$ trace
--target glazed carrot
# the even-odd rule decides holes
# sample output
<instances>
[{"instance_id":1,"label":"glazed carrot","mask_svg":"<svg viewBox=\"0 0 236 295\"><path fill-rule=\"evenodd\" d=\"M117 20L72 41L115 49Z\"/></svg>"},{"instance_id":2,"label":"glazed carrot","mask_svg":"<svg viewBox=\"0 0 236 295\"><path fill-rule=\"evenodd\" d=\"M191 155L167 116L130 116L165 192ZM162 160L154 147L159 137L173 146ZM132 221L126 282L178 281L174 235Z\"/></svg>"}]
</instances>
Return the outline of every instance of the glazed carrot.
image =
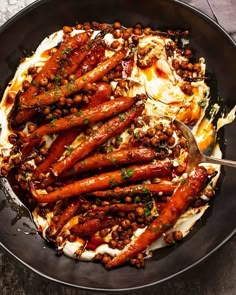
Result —
<instances>
[{"instance_id":1,"label":"glazed carrot","mask_svg":"<svg viewBox=\"0 0 236 295\"><path fill-rule=\"evenodd\" d=\"M130 148L126 150L119 150L111 152L107 154L98 154L88 157L84 160L77 163L70 169L65 172L61 177L70 177L83 172L99 168L100 169L104 167L117 166L123 164L140 163L150 161L155 158L155 153L152 149L148 148L139 148L133 147L135 148Z\"/></svg>"},{"instance_id":2,"label":"glazed carrot","mask_svg":"<svg viewBox=\"0 0 236 295\"><path fill-rule=\"evenodd\" d=\"M50 236L55 236L63 227L76 213L80 207L80 203L78 199L73 199L65 209L59 218L59 219L54 225L50 227Z\"/></svg>"},{"instance_id":3,"label":"glazed carrot","mask_svg":"<svg viewBox=\"0 0 236 295\"><path fill-rule=\"evenodd\" d=\"M27 101L22 98L21 105L24 108L31 108L37 106L43 106L52 104L58 101L62 97L67 97L81 90L87 83L91 83L99 80L108 72L121 62L121 60L126 56L126 51L120 50L111 57L99 64L97 67L86 73L82 76L67 84L61 86L56 89L49 91L46 93L42 93L34 97L32 97L30 101Z\"/></svg>"},{"instance_id":4,"label":"glazed carrot","mask_svg":"<svg viewBox=\"0 0 236 295\"><path fill-rule=\"evenodd\" d=\"M129 110L125 113L116 116L105 123L98 129L97 129L95 133L90 136L85 138L80 145L79 145L71 151L71 154L66 157L53 165L52 169L53 175L57 176L74 165L78 161L84 158L94 150L100 146L104 143L111 137L116 136L125 130L132 122L136 118L142 113L143 109L143 105L138 105L136 104Z\"/></svg>"},{"instance_id":5,"label":"glazed carrot","mask_svg":"<svg viewBox=\"0 0 236 295\"><path fill-rule=\"evenodd\" d=\"M157 161L149 164L127 166L129 167L118 170L101 174L88 178L80 180L74 182L47 194L38 194L34 187L33 183L30 183L31 192L35 199L40 203L46 203L55 202L62 199L78 195L84 194L117 186L123 184L136 182L157 177L162 177L171 175L171 163L168 161Z\"/></svg>"},{"instance_id":6,"label":"glazed carrot","mask_svg":"<svg viewBox=\"0 0 236 295\"><path fill-rule=\"evenodd\" d=\"M95 218L89 220L81 224L78 224L71 228L71 231L72 233L82 237L86 236L90 236L100 230L104 228L111 227L116 224L118 223L118 219L113 217L114 216L105 216L107 217L103 217L103 219Z\"/></svg>"},{"instance_id":7,"label":"glazed carrot","mask_svg":"<svg viewBox=\"0 0 236 295\"><path fill-rule=\"evenodd\" d=\"M103 103L109 100L112 92L112 88L111 88L110 84L109 84L105 82L98 82L97 84L97 88L96 92L92 95L90 100L88 104L84 106L81 107L82 111L88 109L86 108L91 108Z\"/></svg>"},{"instance_id":8,"label":"glazed carrot","mask_svg":"<svg viewBox=\"0 0 236 295\"><path fill-rule=\"evenodd\" d=\"M75 76L78 77L93 69L100 62L101 62L104 57L104 52L105 50L103 46L98 44L96 41L94 46L85 58L84 57L87 53L86 47L80 48L73 53L70 58L70 63L64 66L63 72L64 76L74 72L82 60L84 59L81 65L75 73ZM26 122L32 118L37 112L37 110L31 109L22 109L15 115L14 122L17 125ZM101 98L101 103L106 101L102 99L102 90L104 91L104 96L109 86L110 90L111 95L111 87L108 83L102 82L98 82L98 89L92 97L91 102L95 101L99 98ZM96 106L92 103L91 106Z\"/></svg>"},{"instance_id":9,"label":"glazed carrot","mask_svg":"<svg viewBox=\"0 0 236 295\"><path fill-rule=\"evenodd\" d=\"M48 172L50 167L61 157L65 150L67 146L71 145L71 144L75 139L81 131L77 128L73 128L69 130L61 132L53 143L48 152L45 159L36 169L33 175L33 178L37 179L40 173L44 173ZM92 96L90 102L86 106L82 107L82 110L85 110L90 107L93 107L105 101L109 100L111 93L111 86L104 82L99 82L97 86L97 90ZM54 178L52 174L45 179L45 183L49 182L47 185L54 181Z\"/></svg>"},{"instance_id":10,"label":"glazed carrot","mask_svg":"<svg viewBox=\"0 0 236 295\"><path fill-rule=\"evenodd\" d=\"M105 55L105 48L102 44L98 44L98 42L96 42L93 47L90 51L87 56L75 72L75 76L78 77L82 76L82 75L91 70L99 63L104 59Z\"/></svg>"},{"instance_id":11,"label":"glazed carrot","mask_svg":"<svg viewBox=\"0 0 236 295\"><path fill-rule=\"evenodd\" d=\"M136 102L135 98L127 97L122 97L112 100L108 101L91 108L89 108L83 111L78 112L50 122L46 124L41 126L37 129L31 134L22 141L27 142L33 147L33 142L38 140L38 139L45 135L53 134L65 130L70 129L73 127L81 127L79 126L87 127L88 124L92 124L106 119L111 117L115 114L118 114L127 110Z\"/></svg>"},{"instance_id":12,"label":"glazed carrot","mask_svg":"<svg viewBox=\"0 0 236 295\"><path fill-rule=\"evenodd\" d=\"M79 63L81 63L84 58L85 58L88 51L83 52L83 50L81 46L85 45L89 39L87 33L81 33L74 36L63 42L62 43L54 54L48 60L43 67L36 76L30 86L26 91L21 94L20 99L20 105L22 101L26 101L30 102L33 96L38 94L38 86L37 86L43 78L48 78L52 75L56 74L57 71L60 67L60 61L63 55L67 55L71 52L76 48L80 47L80 54L80 58L76 61L77 65L75 69L77 68Z\"/></svg>"},{"instance_id":13,"label":"glazed carrot","mask_svg":"<svg viewBox=\"0 0 236 295\"><path fill-rule=\"evenodd\" d=\"M33 179L38 179L38 178L41 173L45 173L49 171L49 169L61 156L64 152L66 148L66 146L68 146L73 142L75 138L78 134L78 130L74 128L71 129L67 131L63 131L55 140L52 144L47 155L46 156L45 160L36 168L33 174Z\"/></svg>"},{"instance_id":14,"label":"glazed carrot","mask_svg":"<svg viewBox=\"0 0 236 295\"><path fill-rule=\"evenodd\" d=\"M177 187L171 182L167 182L169 183L148 184L142 184L134 185L123 187L117 187L111 190L100 191L96 191L89 194L89 195L101 198L119 198L127 196L148 195L158 195L159 193L168 194L172 194L174 190Z\"/></svg>"},{"instance_id":15,"label":"glazed carrot","mask_svg":"<svg viewBox=\"0 0 236 295\"><path fill-rule=\"evenodd\" d=\"M91 212L116 212L120 211L127 212L135 210L138 206L139 207L141 206L138 204L111 204L113 205L105 206L98 206L94 209L91 210Z\"/></svg>"},{"instance_id":16,"label":"glazed carrot","mask_svg":"<svg viewBox=\"0 0 236 295\"><path fill-rule=\"evenodd\" d=\"M166 205L159 215L145 230L139 237L119 254L110 262L106 265L106 269L111 269L119 266L124 264L130 258L132 258L143 251L151 244L156 240L161 237L164 233L174 225L178 218L188 207L192 201L200 192L203 188L206 183L207 179L207 172L205 168L201 167L196 167L189 175L187 179L180 184L176 190L171 198L167 201Z\"/></svg>"}]
</instances>

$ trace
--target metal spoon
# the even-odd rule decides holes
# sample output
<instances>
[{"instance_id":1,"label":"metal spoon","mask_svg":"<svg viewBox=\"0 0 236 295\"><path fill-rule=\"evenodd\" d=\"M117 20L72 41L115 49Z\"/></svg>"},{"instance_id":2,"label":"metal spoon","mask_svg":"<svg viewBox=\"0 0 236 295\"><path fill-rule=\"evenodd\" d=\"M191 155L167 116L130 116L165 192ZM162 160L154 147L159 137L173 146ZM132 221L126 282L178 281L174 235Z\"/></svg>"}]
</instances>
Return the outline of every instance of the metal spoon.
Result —
<instances>
[{"instance_id":1,"label":"metal spoon","mask_svg":"<svg viewBox=\"0 0 236 295\"><path fill-rule=\"evenodd\" d=\"M184 123L180 121L175 118L167 117L169 116L163 116L165 117L171 121L182 131L184 135L187 139L189 143L189 156L187 168L187 172L189 171L201 163L209 163L223 165L232 167L236 168L236 161L228 160L224 159L220 159L210 156L208 156L202 153L199 148L196 140L191 130ZM155 100L150 94L149 94L146 89L146 94L150 99Z\"/></svg>"},{"instance_id":2,"label":"metal spoon","mask_svg":"<svg viewBox=\"0 0 236 295\"><path fill-rule=\"evenodd\" d=\"M184 135L187 139L189 143L189 157L187 170L189 171L190 170L200 163L209 163L223 165L234 167L236 168L236 161L229 160L223 159L219 159L211 156L207 156L202 153L199 148L195 138L192 132L185 124L180 121L176 119L173 119L173 123L182 131Z\"/></svg>"}]
</instances>

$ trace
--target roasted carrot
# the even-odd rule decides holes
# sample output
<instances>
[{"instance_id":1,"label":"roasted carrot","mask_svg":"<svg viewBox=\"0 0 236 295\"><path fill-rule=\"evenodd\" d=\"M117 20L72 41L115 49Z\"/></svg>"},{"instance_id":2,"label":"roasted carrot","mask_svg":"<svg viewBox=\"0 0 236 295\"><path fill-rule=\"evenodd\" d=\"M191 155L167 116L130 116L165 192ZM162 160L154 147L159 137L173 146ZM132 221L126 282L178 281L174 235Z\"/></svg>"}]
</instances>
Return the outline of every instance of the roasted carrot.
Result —
<instances>
[{"instance_id":1,"label":"roasted carrot","mask_svg":"<svg viewBox=\"0 0 236 295\"><path fill-rule=\"evenodd\" d=\"M48 172L51 165L55 163L61 156L65 150L67 145L68 147L74 140L78 133L78 130L74 128L71 129L66 131L62 132L55 140L52 144L47 155L46 156L45 160L36 168L33 174L33 179L38 179L38 178L41 173L45 173Z\"/></svg>"},{"instance_id":2,"label":"roasted carrot","mask_svg":"<svg viewBox=\"0 0 236 295\"><path fill-rule=\"evenodd\" d=\"M119 254L115 257L106 266L107 269L111 269L119 266L124 264L129 259L135 257L139 253L143 251L151 244L156 240L161 237L164 233L174 225L181 213L183 213L188 207L192 201L200 192L203 188L206 183L207 179L207 172L205 168L201 167L196 167L189 175L187 179L180 184L176 190L171 198L167 201L166 205L159 215L145 230L140 236Z\"/></svg>"},{"instance_id":3,"label":"roasted carrot","mask_svg":"<svg viewBox=\"0 0 236 295\"><path fill-rule=\"evenodd\" d=\"M124 164L139 163L151 161L155 158L155 153L153 149L147 148L139 148L133 147L135 148L130 148L126 150L124 149L111 152L107 154L98 154L85 158L84 160L77 163L70 169L65 172L61 177L70 177L83 172L99 168L100 169L104 167L117 166Z\"/></svg>"},{"instance_id":4,"label":"roasted carrot","mask_svg":"<svg viewBox=\"0 0 236 295\"><path fill-rule=\"evenodd\" d=\"M50 231L50 236L55 236L63 227L69 220L73 217L80 207L80 203L78 199L77 198L73 200L71 200L71 201L67 207L65 209L59 218L59 220L51 227L50 228L49 233Z\"/></svg>"},{"instance_id":5,"label":"roasted carrot","mask_svg":"<svg viewBox=\"0 0 236 295\"><path fill-rule=\"evenodd\" d=\"M56 176L60 175L63 172L73 166L76 162L85 157L108 140L111 136L116 136L119 134L129 126L135 118L136 118L142 113L143 109L143 105L139 104L139 105L135 104L130 110L128 110L125 114L116 116L105 123L93 134L85 138L82 143L72 150L70 155L69 155L53 165L52 170L53 174Z\"/></svg>"},{"instance_id":6,"label":"roasted carrot","mask_svg":"<svg viewBox=\"0 0 236 295\"><path fill-rule=\"evenodd\" d=\"M77 64L75 69L77 68L79 63L81 63L84 58L85 58L88 51L84 50L84 53L81 47L81 46L85 45L89 39L89 36L85 33L81 33L71 37L60 45L56 52L48 60L43 67L36 76L30 86L26 91L21 94L20 99L20 105L22 101L26 102L26 101L30 102L32 98L33 97L38 94L38 86L37 86L43 78L48 78L52 75L56 74L57 71L60 67L60 61L63 55L67 55L71 52L76 48L80 47L80 56L79 60L75 60Z\"/></svg>"},{"instance_id":7,"label":"roasted carrot","mask_svg":"<svg viewBox=\"0 0 236 295\"><path fill-rule=\"evenodd\" d=\"M74 196L88 193L109 188L118 186L124 184L136 182L157 177L162 177L171 175L171 163L168 161L157 161L148 164L128 166L127 168L120 169L116 171L104 173L99 175L84 179L76 181L52 192L47 194L38 194L34 187L33 183L30 183L31 192L35 199L40 203L46 203L55 202L62 199Z\"/></svg>"},{"instance_id":8,"label":"roasted carrot","mask_svg":"<svg viewBox=\"0 0 236 295\"><path fill-rule=\"evenodd\" d=\"M97 232L98 231L104 228L111 227L118 223L118 219L113 217L114 216L105 216L103 219L95 218L89 220L81 224L78 224L71 228L71 231L72 233L82 237L86 236L90 236Z\"/></svg>"},{"instance_id":9,"label":"roasted carrot","mask_svg":"<svg viewBox=\"0 0 236 295\"><path fill-rule=\"evenodd\" d=\"M166 194L172 194L174 190L177 186L170 182L168 183L148 184L143 184L133 185L125 187L117 187L111 190L100 191L96 191L89 194L90 195L101 198L119 198L127 196L148 195L158 195L159 193Z\"/></svg>"},{"instance_id":10,"label":"roasted carrot","mask_svg":"<svg viewBox=\"0 0 236 295\"><path fill-rule=\"evenodd\" d=\"M23 97L21 101L21 106L24 108L31 108L37 106L43 106L52 104L58 101L62 96L67 97L81 90L87 83L91 83L99 80L108 72L121 62L121 60L126 56L126 51L120 50L111 57L99 64L97 67L86 73L82 76L67 84L61 86L56 89L49 91L46 93L42 93L34 97L32 97L30 101L26 100Z\"/></svg>"},{"instance_id":11,"label":"roasted carrot","mask_svg":"<svg viewBox=\"0 0 236 295\"><path fill-rule=\"evenodd\" d=\"M43 136L56 133L60 131L66 130L76 126L79 127L84 126L82 127L87 127L87 125L95 123L106 119L111 117L115 114L118 114L127 110L136 102L135 98L127 97L121 97L116 99L108 101L91 108L89 108L83 111L78 112L50 122L46 124L41 126L32 133L27 137L23 139L26 144L28 142L33 148L33 142L36 141Z\"/></svg>"},{"instance_id":12,"label":"roasted carrot","mask_svg":"<svg viewBox=\"0 0 236 295\"><path fill-rule=\"evenodd\" d=\"M40 173L44 173L48 172L50 167L61 157L65 150L67 146L71 145L80 132L79 128L73 128L69 130L61 132L53 143L48 152L45 159L36 169L33 175L33 178L37 179ZM105 101L109 100L111 93L111 86L104 82L99 82L97 86L97 90L92 96L90 102L86 106L82 107L82 110L86 110L87 108L96 106ZM53 182L54 178L52 174L46 179L45 178L45 183L49 183Z\"/></svg>"},{"instance_id":13,"label":"roasted carrot","mask_svg":"<svg viewBox=\"0 0 236 295\"><path fill-rule=\"evenodd\" d=\"M74 73L76 77L79 77L83 75L87 72L91 70L99 63L104 59L105 55L105 47L97 42L93 45L87 56L75 72L76 73Z\"/></svg>"},{"instance_id":14,"label":"roasted carrot","mask_svg":"<svg viewBox=\"0 0 236 295\"><path fill-rule=\"evenodd\" d=\"M94 209L91 210L91 212L116 212L120 211L127 212L135 210L138 206L139 207L141 206L138 204L111 204L113 205L105 206L98 206Z\"/></svg>"}]
</instances>

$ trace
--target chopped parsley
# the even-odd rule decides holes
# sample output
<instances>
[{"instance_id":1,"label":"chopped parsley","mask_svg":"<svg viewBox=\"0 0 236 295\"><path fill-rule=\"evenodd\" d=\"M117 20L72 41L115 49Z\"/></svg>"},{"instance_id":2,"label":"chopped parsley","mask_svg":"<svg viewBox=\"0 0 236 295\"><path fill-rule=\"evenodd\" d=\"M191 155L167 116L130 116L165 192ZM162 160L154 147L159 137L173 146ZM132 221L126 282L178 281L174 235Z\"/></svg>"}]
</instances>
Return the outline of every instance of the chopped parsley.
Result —
<instances>
[{"instance_id":1,"label":"chopped parsley","mask_svg":"<svg viewBox=\"0 0 236 295\"><path fill-rule=\"evenodd\" d=\"M134 199L134 203L140 203L141 201L141 197L140 196L136 196Z\"/></svg>"},{"instance_id":2,"label":"chopped parsley","mask_svg":"<svg viewBox=\"0 0 236 295\"><path fill-rule=\"evenodd\" d=\"M111 146L107 146L106 148L106 152L109 153L112 151L112 147Z\"/></svg>"},{"instance_id":3,"label":"chopped parsley","mask_svg":"<svg viewBox=\"0 0 236 295\"><path fill-rule=\"evenodd\" d=\"M119 117L120 121L124 121L125 120L125 116L127 116L123 113L119 115Z\"/></svg>"},{"instance_id":4,"label":"chopped parsley","mask_svg":"<svg viewBox=\"0 0 236 295\"><path fill-rule=\"evenodd\" d=\"M67 54L71 51L71 47L69 47L65 48L62 52L62 54Z\"/></svg>"},{"instance_id":5,"label":"chopped parsley","mask_svg":"<svg viewBox=\"0 0 236 295\"><path fill-rule=\"evenodd\" d=\"M61 76L60 75L56 75L55 78L55 82L58 87L61 83Z\"/></svg>"},{"instance_id":6,"label":"chopped parsley","mask_svg":"<svg viewBox=\"0 0 236 295\"><path fill-rule=\"evenodd\" d=\"M184 179L181 181L181 185L183 185L187 183L187 181L188 180Z\"/></svg>"},{"instance_id":7,"label":"chopped parsley","mask_svg":"<svg viewBox=\"0 0 236 295\"><path fill-rule=\"evenodd\" d=\"M198 104L201 108L204 108L206 106L206 102L204 101L199 101Z\"/></svg>"},{"instance_id":8,"label":"chopped parsley","mask_svg":"<svg viewBox=\"0 0 236 295\"><path fill-rule=\"evenodd\" d=\"M126 180L133 176L134 171L131 169L122 168L121 171L122 179L125 180Z\"/></svg>"},{"instance_id":9,"label":"chopped parsley","mask_svg":"<svg viewBox=\"0 0 236 295\"><path fill-rule=\"evenodd\" d=\"M65 149L70 153L68 154L72 154L73 150L74 150L73 146L69 145L70 146L65 146Z\"/></svg>"},{"instance_id":10,"label":"chopped parsley","mask_svg":"<svg viewBox=\"0 0 236 295\"><path fill-rule=\"evenodd\" d=\"M83 122L84 125L87 125L89 123L89 119L87 118L85 118Z\"/></svg>"},{"instance_id":11,"label":"chopped parsley","mask_svg":"<svg viewBox=\"0 0 236 295\"><path fill-rule=\"evenodd\" d=\"M49 122L50 127L56 127L57 126L55 122L56 120L57 119L53 119L53 120Z\"/></svg>"}]
</instances>

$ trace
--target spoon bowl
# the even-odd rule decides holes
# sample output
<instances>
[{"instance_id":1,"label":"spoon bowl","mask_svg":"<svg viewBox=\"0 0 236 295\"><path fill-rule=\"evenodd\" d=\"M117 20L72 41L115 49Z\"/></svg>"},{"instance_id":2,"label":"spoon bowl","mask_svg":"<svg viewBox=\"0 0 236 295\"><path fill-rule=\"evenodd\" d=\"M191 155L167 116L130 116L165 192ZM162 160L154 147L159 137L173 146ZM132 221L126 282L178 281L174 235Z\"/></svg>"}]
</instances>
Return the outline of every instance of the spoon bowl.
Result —
<instances>
[{"instance_id":1,"label":"spoon bowl","mask_svg":"<svg viewBox=\"0 0 236 295\"><path fill-rule=\"evenodd\" d=\"M227 166L234 167L236 168L236 161L229 160L216 158L211 156L208 156L202 153L199 148L196 140L195 137L192 132L188 127L187 125L180 121L175 118L174 120L173 118L173 123L181 130L188 141L189 143L189 155L187 168L187 172L191 171L196 166L201 163L209 163L223 165Z\"/></svg>"}]
</instances>

